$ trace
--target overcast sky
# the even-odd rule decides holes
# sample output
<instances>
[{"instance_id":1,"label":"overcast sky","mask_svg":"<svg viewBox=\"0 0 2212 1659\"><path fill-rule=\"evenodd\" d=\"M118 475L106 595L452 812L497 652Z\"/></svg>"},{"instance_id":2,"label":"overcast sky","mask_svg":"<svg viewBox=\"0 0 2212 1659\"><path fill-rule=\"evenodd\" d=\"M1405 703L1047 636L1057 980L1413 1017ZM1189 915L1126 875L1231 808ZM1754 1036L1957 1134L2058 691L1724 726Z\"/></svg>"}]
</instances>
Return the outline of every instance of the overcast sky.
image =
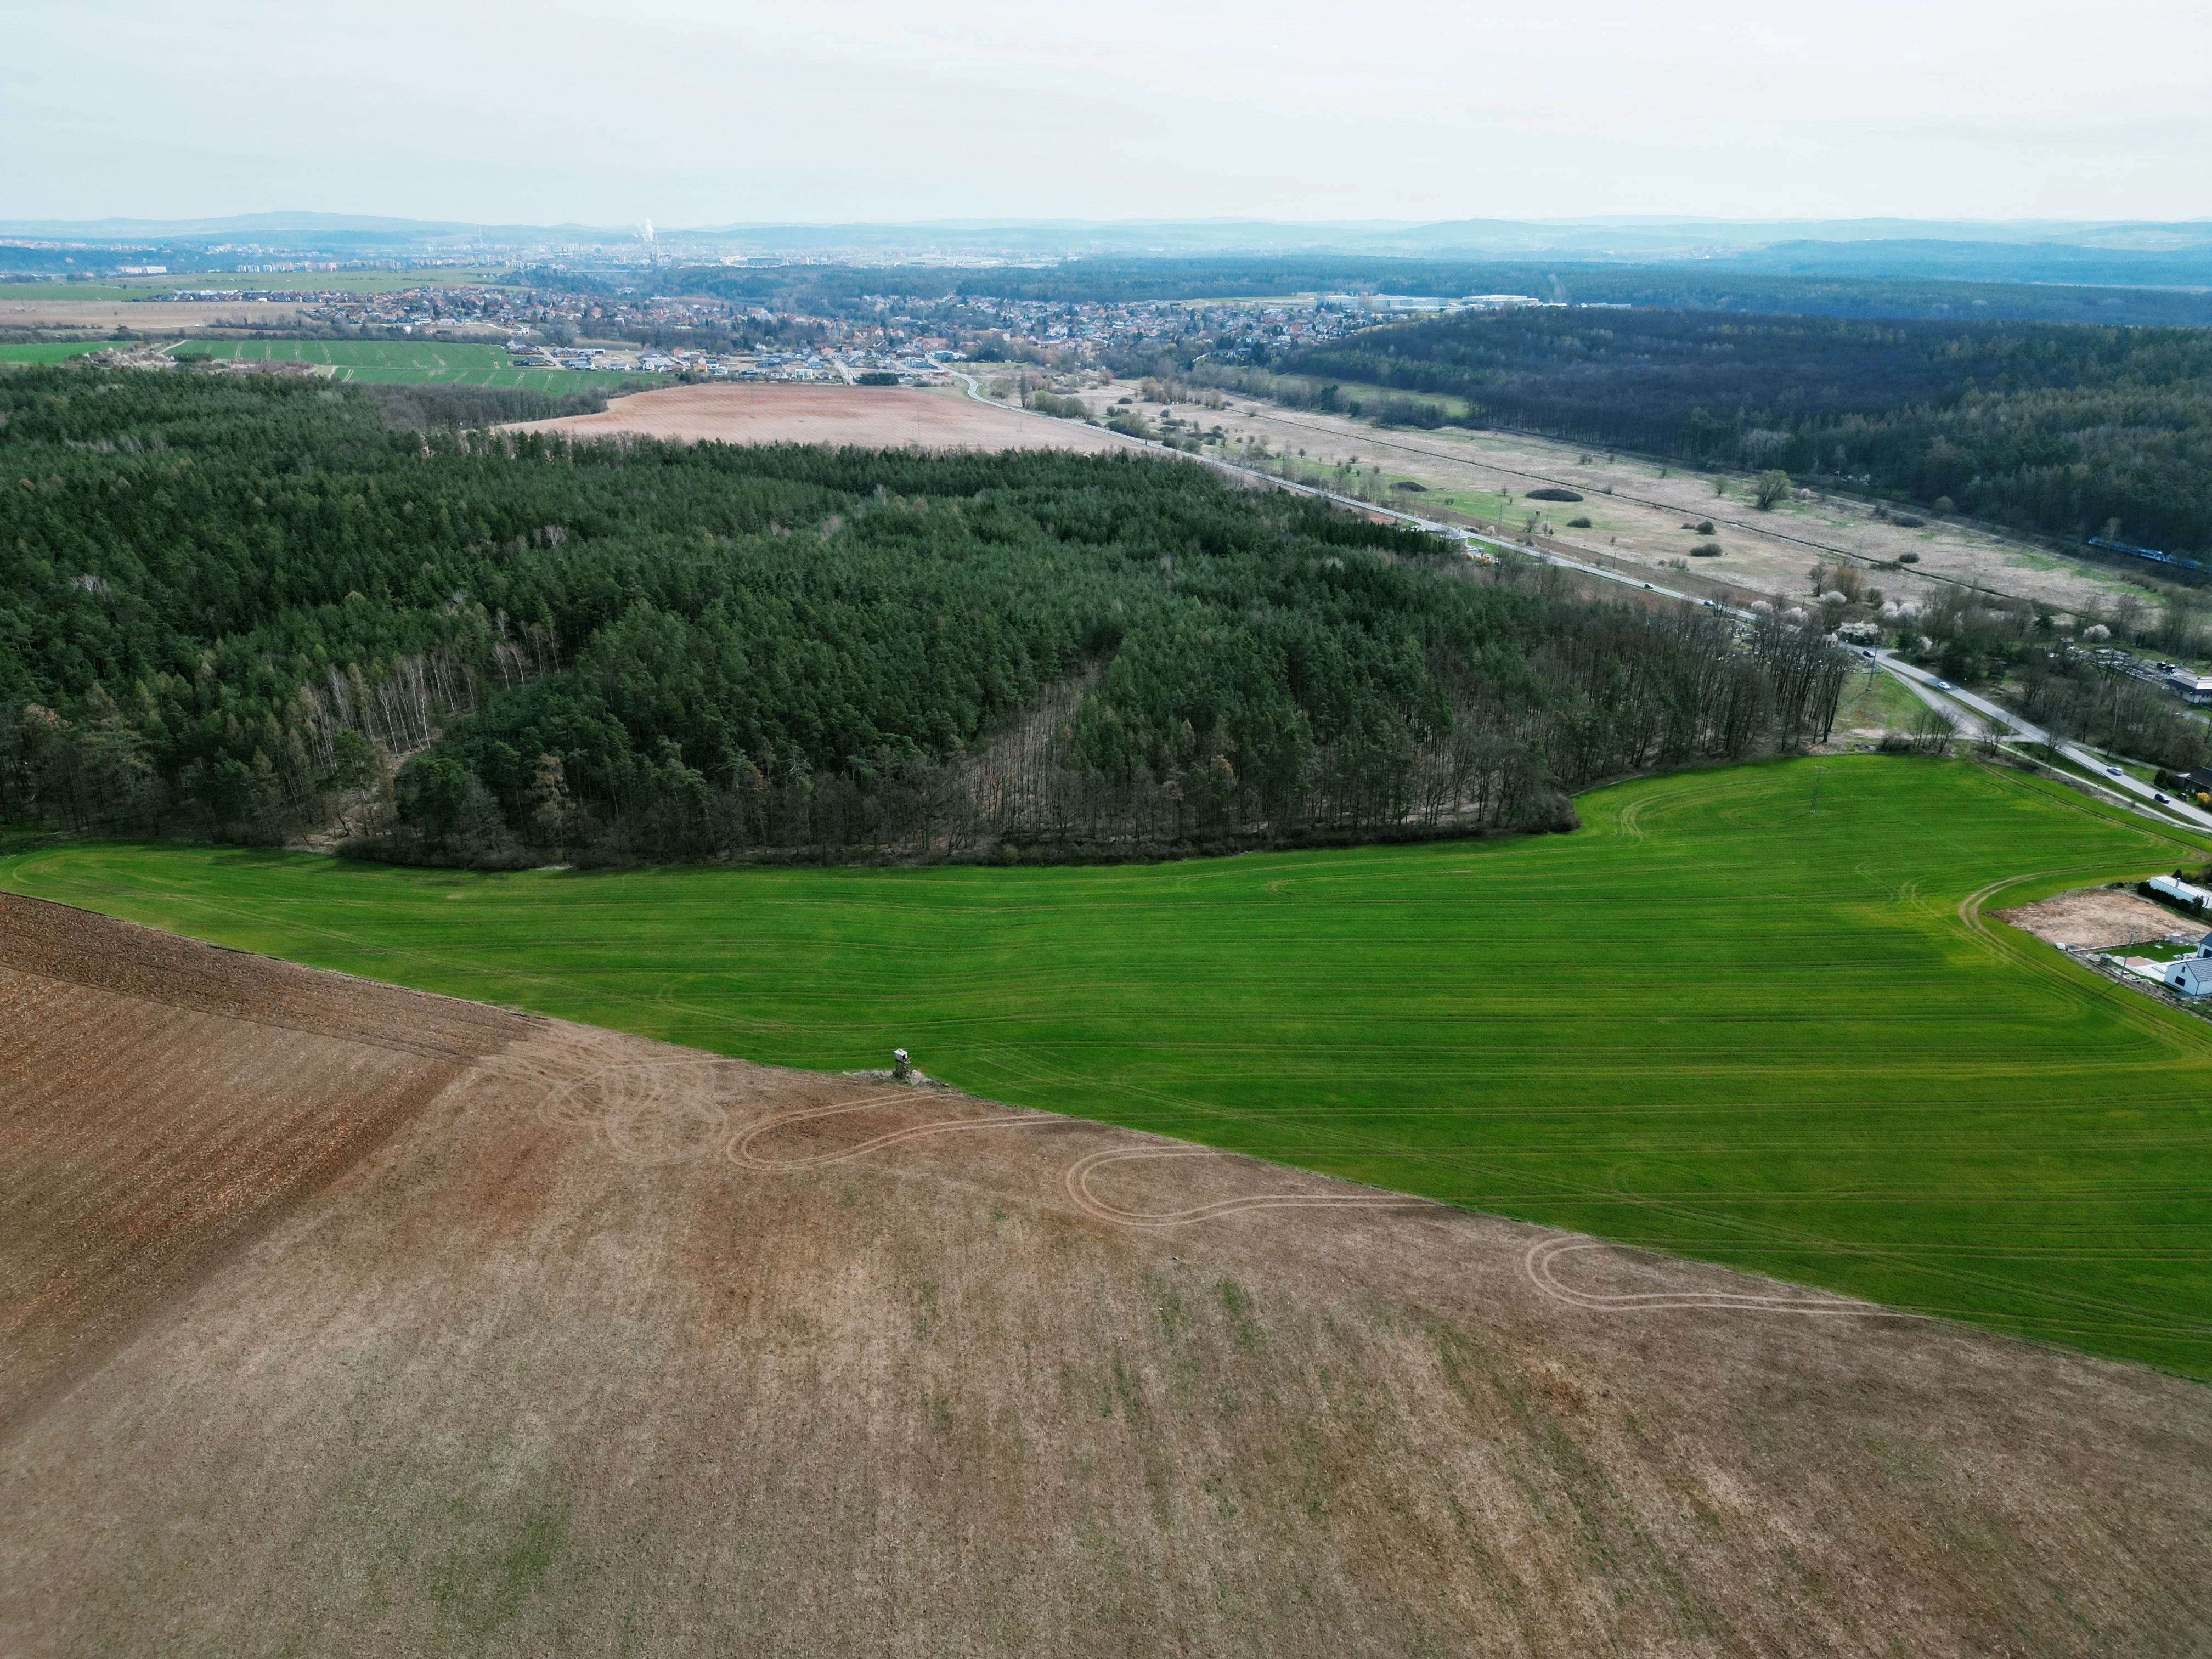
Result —
<instances>
[{"instance_id":1,"label":"overcast sky","mask_svg":"<svg viewBox=\"0 0 2212 1659\"><path fill-rule=\"evenodd\" d=\"M1731 216L2200 217L2212 215L2212 6L2204 0L1863 0L1823 6L1747 0L1118 0L1115 4L1010 0L375 0L375 3L0 0L0 217L170 217L295 209L500 222L690 225L965 217L1431 219L1642 213Z\"/></svg>"}]
</instances>

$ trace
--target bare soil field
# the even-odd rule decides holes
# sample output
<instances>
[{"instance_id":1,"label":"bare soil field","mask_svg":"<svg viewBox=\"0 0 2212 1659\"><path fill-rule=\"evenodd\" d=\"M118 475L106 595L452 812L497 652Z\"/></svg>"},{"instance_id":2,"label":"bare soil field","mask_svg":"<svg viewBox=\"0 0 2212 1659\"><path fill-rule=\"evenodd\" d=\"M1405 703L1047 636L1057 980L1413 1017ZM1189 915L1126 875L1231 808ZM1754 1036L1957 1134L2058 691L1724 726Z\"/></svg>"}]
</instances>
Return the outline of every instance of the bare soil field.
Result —
<instances>
[{"instance_id":1,"label":"bare soil field","mask_svg":"<svg viewBox=\"0 0 2212 1659\"><path fill-rule=\"evenodd\" d=\"M0 1433L61 1378L271 1214L336 1175L359 1150L532 1022L484 1008L325 975L88 917L64 907L0 895Z\"/></svg>"},{"instance_id":2,"label":"bare soil field","mask_svg":"<svg viewBox=\"0 0 2212 1659\"><path fill-rule=\"evenodd\" d=\"M223 327L281 327L298 323L303 307L295 303L250 301L191 302L10 300L0 293L0 328L88 331L105 334L122 326L139 334L160 335Z\"/></svg>"},{"instance_id":3,"label":"bare soil field","mask_svg":"<svg viewBox=\"0 0 2212 1659\"><path fill-rule=\"evenodd\" d=\"M2125 890L2092 887L2061 895L1991 915L2049 943L2080 949L2103 950L2173 938L2200 938L2206 933L2203 923L2194 924L2157 904Z\"/></svg>"},{"instance_id":4,"label":"bare soil field","mask_svg":"<svg viewBox=\"0 0 2212 1659\"><path fill-rule=\"evenodd\" d=\"M1379 428L1347 417L1233 396L1220 411L1180 405L1174 412L1237 439L1250 437L1318 469L1353 459L1442 494L1513 495L1508 520L1516 526L1528 509L1541 509L1561 545L1657 568L1674 558L1688 559L1693 574L1796 602L1810 592L1808 574L1814 562L1844 553L1886 562L1912 553L1917 567L1866 574L1889 599L1925 600L1936 588L1927 572L2069 609L2109 609L2124 595L2156 610L2154 591L2118 574L1960 526L1932 522L1917 529L1874 518L1866 505L1832 497L1791 502L1762 514L1751 503L1747 477L1731 477L1727 496L1715 496L1712 475L1588 450L1538 437L1492 430ZM1522 501L1528 489L1564 484L1584 496L1578 505ZM1097 410L1139 390L1139 382L1121 381L1082 395ZM1690 548L1711 538L1723 548L1721 557L1690 559ZM1565 528L1575 515L1592 520L1587 532ZM1425 495L1409 493L1404 506L1422 512ZM1716 527L1711 538L1694 528L1709 519Z\"/></svg>"},{"instance_id":5,"label":"bare soil field","mask_svg":"<svg viewBox=\"0 0 2212 1659\"><path fill-rule=\"evenodd\" d=\"M0 1650L10 1653L1396 1654L2185 1654L2212 1627L2212 1392L2182 1381L1148 1137L872 1078L792 1073L308 973L11 899L0 1008L9 1173L32 1161L87 1198L9 1208L1 1311L13 1333L56 1273L113 1281L109 1235L198 1188L240 1192L236 1219L191 1210L197 1265L100 1347L79 1348L0 1436ZM313 1182L272 1182L269 1155L350 1067L361 1127Z\"/></svg>"},{"instance_id":6,"label":"bare soil field","mask_svg":"<svg viewBox=\"0 0 2212 1659\"><path fill-rule=\"evenodd\" d=\"M896 387L858 387L771 383L680 386L645 392L614 400L604 412L520 424L509 429L564 432L574 437L627 435L744 445L790 443L874 448L915 446L932 450L1054 447L1096 453L1127 447L1114 434L1075 421L1049 419L973 400L957 392Z\"/></svg>"}]
</instances>

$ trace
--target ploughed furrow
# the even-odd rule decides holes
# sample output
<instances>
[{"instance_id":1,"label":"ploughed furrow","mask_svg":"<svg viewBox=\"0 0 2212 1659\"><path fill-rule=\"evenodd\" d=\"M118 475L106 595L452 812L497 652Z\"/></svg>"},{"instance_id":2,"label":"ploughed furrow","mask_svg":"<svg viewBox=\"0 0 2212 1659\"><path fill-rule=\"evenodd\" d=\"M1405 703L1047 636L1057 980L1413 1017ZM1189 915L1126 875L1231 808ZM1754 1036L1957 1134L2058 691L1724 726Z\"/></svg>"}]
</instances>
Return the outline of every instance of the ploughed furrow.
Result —
<instances>
[{"instance_id":1,"label":"ploughed furrow","mask_svg":"<svg viewBox=\"0 0 2212 1659\"><path fill-rule=\"evenodd\" d=\"M301 1195L320 1187L501 1041L536 1022L191 944L61 907L0 899L0 1430L27 1413L125 1330ZM160 982L170 963L182 969L171 985Z\"/></svg>"},{"instance_id":2,"label":"ploughed furrow","mask_svg":"<svg viewBox=\"0 0 2212 1659\"><path fill-rule=\"evenodd\" d=\"M430 1057L467 1059L497 1052L511 1040L523 1017L479 1005L321 972L245 952L229 951L58 905L0 892L0 966L175 1007L222 1015L270 1027Z\"/></svg>"}]
</instances>

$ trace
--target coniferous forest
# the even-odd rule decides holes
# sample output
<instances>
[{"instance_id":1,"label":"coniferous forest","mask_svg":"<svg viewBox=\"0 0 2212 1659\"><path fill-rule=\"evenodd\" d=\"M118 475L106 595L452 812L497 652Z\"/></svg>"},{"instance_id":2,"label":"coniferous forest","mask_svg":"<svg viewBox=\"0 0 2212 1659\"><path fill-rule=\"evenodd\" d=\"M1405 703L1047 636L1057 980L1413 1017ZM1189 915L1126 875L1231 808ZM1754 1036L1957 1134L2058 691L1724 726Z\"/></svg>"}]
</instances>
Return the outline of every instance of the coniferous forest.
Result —
<instances>
[{"instance_id":1,"label":"coniferous forest","mask_svg":"<svg viewBox=\"0 0 2212 1659\"><path fill-rule=\"evenodd\" d=\"M1476 406L1468 421L1711 464L1785 470L2060 538L2112 537L2190 556L2212 550L2212 330L2018 323L1843 320L1810 316L1717 316L1682 311L1535 311L1462 314L1370 331L1278 362L1280 372L1464 398Z\"/></svg>"},{"instance_id":2,"label":"coniferous forest","mask_svg":"<svg viewBox=\"0 0 2212 1659\"><path fill-rule=\"evenodd\" d=\"M478 863L698 856L1095 857L1572 823L1567 793L1609 775L1790 747L1825 735L1845 660L1815 635L1776 623L1744 640L1712 614L1589 603L1535 568L1480 569L1431 538L1152 458L583 445L539 435L411 429L359 391L306 380L67 368L0 378L0 820L109 833L337 844L361 856Z\"/></svg>"}]
</instances>

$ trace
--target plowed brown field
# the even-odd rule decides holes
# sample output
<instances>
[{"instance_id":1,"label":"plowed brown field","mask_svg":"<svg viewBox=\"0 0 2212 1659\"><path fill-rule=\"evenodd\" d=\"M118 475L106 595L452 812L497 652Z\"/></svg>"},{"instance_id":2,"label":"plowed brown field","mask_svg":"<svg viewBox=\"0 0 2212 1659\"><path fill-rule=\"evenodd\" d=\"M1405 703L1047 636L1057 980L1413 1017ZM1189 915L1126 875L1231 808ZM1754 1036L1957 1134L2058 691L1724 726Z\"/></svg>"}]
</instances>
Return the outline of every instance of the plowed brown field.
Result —
<instances>
[{"instance_id":1,"label":"plowed brown field","mask_svg":"<svg viewBox=\"0 0 2212 1659\"><path fill-rule=\"evenodd\" d=\"M256 301L120 301L10 299L0 290L0 327L83 330L106 332L121 326L141 335L160 335L207 328L283 327L298 322L303 307L296 303Z\"/></svg>"},{"instance_id":2,"label":"plowed brown field","mask_svg":"<svg viewBox=\"0 0 2212 1659\"><path fill-rule=\"evenodd\" d=\"M616 398L603 412L519 424L513 429L564 432L573 437L645 436L687 441L715 441L738 445L789 443L854 447L998 450L1050 447L1095 452L1132 447L1111 433L1074 421L1051 419L975 400L949 392L892 387L772 384L676 386Z\"/></svg>"},{"instance_id":3,"label":"plowed brown field","mask_svg":"<svg viewBox=\"0 0 2212 1659\"><path fill-rule=\"evenodd\" d=\"M19 1402L0 1446L0 1652L1212 1654L2181 1654L2212 1626L2212 1392L2183 1382L1111 1129L874 1079L794 1073L296 970L15 899L0 910L8 1397Z\"/></svg>"}]
</instances>

